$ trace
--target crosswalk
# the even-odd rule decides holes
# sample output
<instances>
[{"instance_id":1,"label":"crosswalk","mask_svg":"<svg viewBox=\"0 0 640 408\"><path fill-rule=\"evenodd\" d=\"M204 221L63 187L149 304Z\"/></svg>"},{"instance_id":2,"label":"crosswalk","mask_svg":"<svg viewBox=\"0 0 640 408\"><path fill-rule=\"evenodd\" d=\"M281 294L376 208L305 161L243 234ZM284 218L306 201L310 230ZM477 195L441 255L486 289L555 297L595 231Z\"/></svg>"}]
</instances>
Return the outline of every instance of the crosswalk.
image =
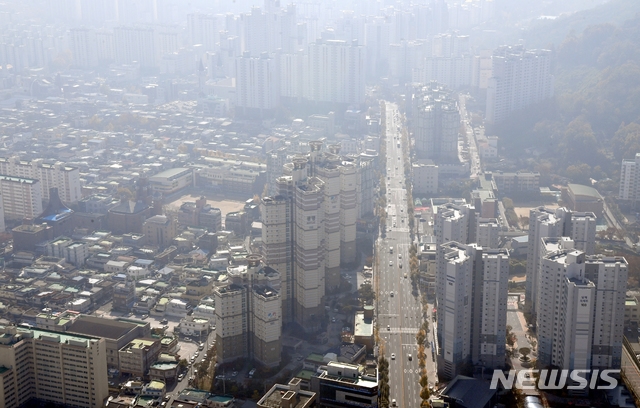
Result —
<instances>
[{"instance_id":1,"label":"crosswalk","mask_svg":"<svg viewBox=\"0 0 640 408\"><path fill-rule=\"evenodd\" d=\"M387 330L387 332L395 333L408 334L417 334L419 330L416 328L406 328L394 327L390 327L390 330Z\"/></svg>"}]
</instances>

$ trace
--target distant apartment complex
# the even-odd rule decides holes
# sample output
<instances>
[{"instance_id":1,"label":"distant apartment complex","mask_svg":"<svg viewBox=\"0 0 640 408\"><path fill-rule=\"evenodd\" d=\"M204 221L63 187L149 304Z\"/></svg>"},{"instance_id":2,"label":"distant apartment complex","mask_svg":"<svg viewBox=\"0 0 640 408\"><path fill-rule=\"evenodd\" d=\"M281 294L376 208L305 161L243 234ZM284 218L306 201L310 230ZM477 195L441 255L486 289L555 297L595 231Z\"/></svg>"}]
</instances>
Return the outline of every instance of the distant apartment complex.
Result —
<instances>
[{"instance_id":1,"label":"distant apartment complex","mask_svg":"<svg viewBox=\"0 0 640 408\"><path fill-rule=\"evenodd\" d=\"M553 97L554 91L554 78L551 72L551 63L552 55L550 50L525 50L524 45L516 46L503 46L494 51L492 58L492 75L488 83L486 102L486 113L485 118L488 124L494 124L504 121L512 113Z\"/></svg>"}]
</instances>

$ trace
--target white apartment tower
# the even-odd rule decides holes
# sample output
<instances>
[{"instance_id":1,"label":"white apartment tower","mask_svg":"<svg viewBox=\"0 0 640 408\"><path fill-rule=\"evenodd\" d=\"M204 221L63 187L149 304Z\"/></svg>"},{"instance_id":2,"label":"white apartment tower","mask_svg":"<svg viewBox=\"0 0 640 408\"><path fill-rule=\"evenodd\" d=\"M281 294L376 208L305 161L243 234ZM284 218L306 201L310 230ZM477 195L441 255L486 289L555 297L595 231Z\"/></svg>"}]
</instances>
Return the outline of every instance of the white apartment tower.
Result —
<instances>
[{"instance_id":1,"label":"white apartment tower","mask_svg":"<svg viewBox=\"0 0 640 408\"><path fill-rule=\"evenodd\" d=\"M279 101L279 89L277 76L276 61L272 58L267 53L263 53L260 57L253 57L249 52L245 52L243 56L236 58L236 107L245 111L254 110L262 111L275 109L278 105Z\"/></svg>"},{"instance_id":2,"label":"white apartment tower","mask_svg":"<svg viewBox=\"0 0 640 408\"><path fill-rule=\"evenodd\" d=\"M82 27L83 28L71 28L69 32L69 43L73 59L73 66L78 68L85 69L96 67L98 63L96 51L96 40L94 31L90 29Z\"/></svg>"},{"instance_id":3,"label":"white apartment tower","mask_svg":"<svg viewBox=\"0 0 640 408\"><path fill-rule=\"evenodd\" d=\"M293 312L294 322L307 331L312 332L319 330L319 317L324 316L325 274L325 228L324 223L325 207L324 203L325 193L325 184L319 177L309 176L308 163L308 157L296 157L292 163L287 163L284 167L284 176L278 178L279 194L288 198L292 201L291 227L293 234L292 260L293 268Z\"/></svg>"},{"instance_id":4,"label":"white apartment tower","mask_svg":"<svg viewBox=\"0 0 640 408\"><path fill-rule=\"evenodd\" d=\"M537 287L539 268L541 238L549 237L567 237L573 241L575 249L582 251L591 256L595 250L595 230L597 218L593 212L573 212L564 208L549 209L545 207L538 207L530 210L527 261L527 277L525 291L525 311L536 313Z\"/></svg>"},{"instance_id":5,"label":"white apartment tower","mask_svg":"<svg viewBox=\"0 0 640 408\"><path fill-rule=\"evenodd\" d=\"M264 265L260 255L249 255L247 259L248 265L246 267L235 268L229 272L230 279L228 283L214 288L213 293L216 304L215 312L216 316L216 354L218 363L226 363L241 358L250 358L264 366L271 367L277 366L281 359L282 309L282 301L279 290L280 280L279 273L272 268Z\"/></svg>"},{"instance_id":6,"label":"white apartment tower","mask_svg":"<svg viewBox=\"0 0 640 408\"><path fill-rule=\"evenodd\" d=\"M105 399L109 396L108 387L106 344L104 338L92 337L38 329L31 329L13 326L0 328L0 390L0 406L7 408L17 408L33 398L66 406L88 408L102 408Z\"/></svg>"},{"instance_id":7,"label":"white apartment tower","mask_svg":"<svg viewBox=\"0 0 640 408\"><path fill-rule=\"evenodd\" d=\"M445 378L454 378L458 372L462 364L468 360L471 354L471 332L472 298L474 250L466 245L455 242L448 242L439 246L437 256L436 292L437 298L438 322L438 367Z\"/></svg>"},{"instance_id":8,"label":"white apartment tower","mask_svg":"<svg viewBox=\"0 0 640 408\"><path fill-rule=\"evenodd\" d=\"M293 319L293 264L292 247L293 243L292 218L292 202L287 196L276 195L269 197L265 197L261 199L262 236L261 254L264 258L265 264L279 272L282 280L281 286L282 308L282 323L291 323Z\"/></svg>"},{"instance_id":9,"label":"white apartment tower","mask_svg":"<svg viewBox=\"0 0 640 408\"><path fill-rule=\"evenodd\" d=\"M437 247L436 293L438 316L437 340L439 373L445 377L451 379L458 375L463 365L469 362L482 365L486 368L498 368L504 365L507 306L509 259L508 251L504 249L484 249L473 244L467 245L451 241Z\"/></svg>"},{"instance_id":10,"label":"white apartment tower","mask_svg":"<svg viewBox=\"0 0 640 408\"><path fill-rule=\"evenodd\" d=\"M493 218L481 218L481 217L477 219L476 234L476 243L480 246L484 248L499 248L499 235L501 228L500 224L498 223L497 219Z\"/></svg>"},{"instance_id":11,"label":"white apartment tower","mask_svg":"<svg viewBox=\"0 0 640 408\"><path fill-rule=\"evenodd\" d=\"M418 157L440 160L446 162L458 162L458 134L460 126L460 116L457 101L453 99L449 90L435 82L427 84L414 90L412 103L416 150Z\"/></svg>"},{"instance_id":12,"label":"white apartment tower","mask_svg":"<svg viewBox=\"0 0 640 408\"><path fill-rule=\"evenodd\" d=\"M622 160L620 176L619 199L624 200L635 201L640 200L640 153L636 153L634 159Z\"/></svg>"},{"instance_id":13,"label":"white apartment tower","mask_svg":"<svg viewBox=\"0 0 640 408\"><path fill-rule=\"evenodd\" d=\"M187 15L187 32L190 43L190 45L195 45L199 44L203 46L203 51L214 51L216 48L216 43L218 42L219 30L217 26L216 18L214 15L201 13L191 13Z\"/></svg>"},{"instance_id":14,"label":"white apartment tower","mask_svg":"<svg viewBox=\"0 0 640 408\"><path fill-rule=\"evenodd\" d=\"M434 222L434 232L437 244L443 244L450 241L454 241L464 244L475 242L475 227L476 223L475 218L475 211L474 207L468 204L463 204L447 203L435 207Z\"/></svg>"},{"instance_id":15,"label":"white apartment tower","mask_svg":"<svg viewBox=\"0 0 640 408\"><path fill-rule=\"evenodd\" d=\"M27 218L34 219L41 215L43 211L42 202L42 191L39 180L34 179L0 175L0 193L2 197L2 206L6 217L13 219L22 219Z\"/></svg>"},{"instance_id":16,"label":"white apartment tower","mask_svg":"<svg viewBox=\"0 0 640 408\"><path fill-rule=\"evenodd\" d=\"M483 249L482 256L482 273L475 277L481 288L480 293L474 296L474 321L477 325L474 329L474 343L474 354L472 354L472 361L490 369L499 368L504 366L507 307L509 268L509 252L505 249Z\"/></svg>"},{"instance_id":17,"label":"white apartment tower","mask_svg":"<svg viewBox=\"0 0 640 408\"><path fill-rule=\"evenodd\" d=\"M625 295L627 284L627 263L624 258L618 257L586 256L581 250L561 249L549 252L541 259L540 266L541 279L539 312L537 318L538 341L538 362L543 366L553 365L563 369L589 369L619 368L620 364L623 330Z\"/></svg>"},{"instance_id":18,"label":"white apartment tower","mask_svg":"<svg viewBox=\"0 0 640 408\"><path fill-rule=\"evenodd\" d=\"M364 103L365 95L365 53L364 48L355 40L349 42L338 40L319 40L309 45L307 63L305 69L307 73L304 95L310 102L322 102L355 105L360 105Z\"/></svg>"},{"instance_id":19,"label":"white apartment tower","mask_svg":"<svg viewBox=\"0 0 640 408\"><path fill-rule=\"evenodd\" d=\"M61 199L67 203L74 203L82 198L79 172L78 168L66 165L62 162L47 163L42 159L35 159L31 161L24 161L15 156L8 158L0 158L0 174L13 177L35 179L41 189L40 197L48 201L49 197L49 192L51 188L57 188Z\"/></svg>"},{"instance_id":20,"label":"white apartment tower","mask_svg":"<svg viewBox=\"0 0 640 408\"><path fill-rule=\"evenodd\" d=\"M153 28L126 26L114 27L114 40L115 62L119 64L126 64L139 63L141 68L146 69L158 67L159 54L156 48L156 34Z\"/></svg>"},{"instance_id":21,"label":"white apartment tower","mask_svg":"<svg viewBox=\"0 0 640 408\"><path fill-rule=\"evenodd\" d=\"M524 45L516 46L503 46L494 51L492 58L492 75L488 83L486 102L486 120L488 124L494 124L504 121L513 112L519 111L529 106L543 101L553 97L554 92L553 77L551 73L551 51L545 50L525 50Z\"/></svg>"}]
</instances>

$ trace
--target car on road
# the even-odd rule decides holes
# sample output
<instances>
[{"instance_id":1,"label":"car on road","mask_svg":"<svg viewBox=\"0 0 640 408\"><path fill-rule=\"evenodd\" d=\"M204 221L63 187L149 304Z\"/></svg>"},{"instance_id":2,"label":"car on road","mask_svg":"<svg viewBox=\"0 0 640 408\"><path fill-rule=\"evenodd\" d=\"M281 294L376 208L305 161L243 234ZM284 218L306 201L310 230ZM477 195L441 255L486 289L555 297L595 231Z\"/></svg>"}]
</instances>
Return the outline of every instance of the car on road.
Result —
<instances>
[{"instance_id":1,"label":"car on road","mask_svg":"<svg viewBox=\"0 0 640 408\"><path fill-rule=\"evenodd\" d=\"M395 353L392 353L391 355L391 359L394 360L395 360Z\"/></svg>"},{"instance_id":2,"label":"car on road","mask_svg":"<svg viewBox=\"0 0 640 408\"><path fill-rule=\"evenodd\" d=\"M387 325L387 330L390 331L390 325Z\"/></svg>"},{"instance_id":3,"label":"car on road","mask_svg":"<svg viewBox=\"0 0 640 408\"><path fill-rule=\"evenodd\" d=\"M404 276L405 280L407 277L407 273L405 273Z\"/></svg>"},{"instance_id":4,"label":"car on road","mask_svg":"<svg viewBox=\"0 0 640 408\"><path fill-rule=\"evenodd\" d=\"M334 317L332 317L331 320L332 323L335 323L336 322L336 318Z\"/></svg>"},{"instance_id":5,"label":"car on road","mask_svg":"<svg viewBox=\"0 0 640 408\"><path fill-rule=\"evenodd\" d=\"M408 360L411 361L412 361L412 355L410 354L408 354Z\"/></svg>"},{"instance_id":6,"label":"car on road","mask_svg":"<svg viewBox=\"0 0 640 408\"><path fill-rule=\"evenodd\" d=\"M178 381L182 381L183 377L184 379L184 374L180 374L178 377Z\"/></svg>"},{"instance_id":7,"label":"car on road","mask_svg":"<svg viewBox=\"0 0 640 408\"><path fill-rule=\"evenodd\" d=\"M400 259L402 259L402 255L400 252L398 255L399 260Z\"/></svg>"},{"instance_id":8,"label":"car on road","mask_svg":"<svg viewBox=\"0 0 640 408\"><path fill-rule=\"evenodd\" d=\"M393 407L397 406L397 404L396 399L392 399L392 406L395 406Z\"/></svg>"},{"instance_id":9,"label":"car on road","mask_svg":"<svg viewBox=\"0 0 640 408\"><path fill-rule=\"evenodd\" d=\"M394 297L394 293L392 290L390 293L391 298L392 297Z\"/></svg>"},{"instance_id":10,"label":"car on road","mask_svg":"<svg viewBox=\"0 0 640 408\"><path fill-rule=\"evenodd\" d=\"M389 266L393 266L393 261L389 261Z\"/></svg>"},{"instance_id":11,"label":"car on road","mask_svg":"<svg viewBox=\"0 0 640 408\"><path fill-rule=\"evenodd\" d=\"M399 268L402 268L402 263L399 263Z\"/></svg>"}]
</instances>

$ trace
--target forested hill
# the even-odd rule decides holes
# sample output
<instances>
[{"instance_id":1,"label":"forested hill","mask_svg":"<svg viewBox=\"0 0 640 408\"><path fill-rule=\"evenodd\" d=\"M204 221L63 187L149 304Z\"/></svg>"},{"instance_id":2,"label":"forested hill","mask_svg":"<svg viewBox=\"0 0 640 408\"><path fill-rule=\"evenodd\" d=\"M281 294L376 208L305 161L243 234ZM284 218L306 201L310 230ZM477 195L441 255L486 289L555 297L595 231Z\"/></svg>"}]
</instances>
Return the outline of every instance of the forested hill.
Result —
<instances>
[{"instance_id":1,"label":"forested hill","mask_svg":"<svg viewBox=\"0 0 640 408\"><path fill-rule=\"evenodd\" d=\"M495 131L504 143L505 147L521 153L523 158L527 157L524 148L532 148L540 155L534 160L529 157L528 165L544 174L559 174L567 177L574 182L586 183L589 177L597 179L616 178L622 158L633 157L640 148L640 13L618 25L611 23L589 26L579 35L569 34L555 50L556 99L516 115Z\"/></svg>"},{"instance_id":2,"label":"forested hill","mask_svg":"<svg viewBox=\"0 0 640 408\"><path fill-rule=\"evenodd\" d=\"M522 37L526 42L528 48L553 48L563 42L567 35L571 34L580 35L587 27L607 23L618 25L640 12L640 1L636 0L612 0L604 4L568 15L564 14L553 20L548 20L542 19L531 23L530 28L522 33Z\"/></svg>"}]
</instances>

